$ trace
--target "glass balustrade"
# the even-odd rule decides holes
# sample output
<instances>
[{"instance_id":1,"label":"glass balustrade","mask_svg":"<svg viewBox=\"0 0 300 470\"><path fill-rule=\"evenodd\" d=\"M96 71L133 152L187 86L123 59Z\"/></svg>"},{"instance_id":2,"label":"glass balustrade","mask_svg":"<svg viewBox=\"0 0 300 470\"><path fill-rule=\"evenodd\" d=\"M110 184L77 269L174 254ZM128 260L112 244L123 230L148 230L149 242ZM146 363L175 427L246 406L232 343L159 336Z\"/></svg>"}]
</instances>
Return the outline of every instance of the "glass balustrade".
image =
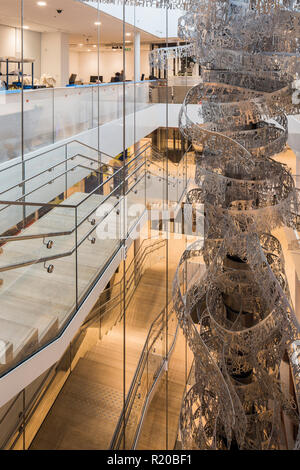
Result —
<instances>
[{"instance_id":1,"label":"glass balustrade","mask_svg":"<svg viewBox=\"0 0 300 470\"><path fill-rule=\"evenodd\" d=\"M126 116L144 109L150 106L150 85L154 81L145 81L141 82L127 82L125 87L120 83L110 83L106 84L30 90L24 90L24 152L25 156L39 149L84 132L109 122L120 119L123 115L123 99L125 91L126 108L125 112ZM21 126L19 132L16 132L16 123L21 122L17 118L21 111L21 91L0 91L1 110L0 115L0 164L21 156Z\"/></svg>"},{"instance_id":2,"label":"glass balustrade","mask_svg":"<svg viewBox=\"0 0 300 470\"><path fill-rule=\"evenodd\" d=\"M33 157L25 162L27 178L22 180L24 164L16 163L0 174L5 183L7 174L15 173L19 178L13 188L7 186L0 201L1 236L0 275L1 283L0 292L1 304L7 313L7 320L2 316L0 321L5 322L1 339L3 345L1 371L5 372L53 339L70 320L109 262L120 249L124 239L139 237L138 223L146 210L152 197L160 207L166 192L166 179L162 176L157 153L155 158L150 146L146 143L129 161L124 163L79 142L73 141L54 150ZM103 326L109 330L119 317L122 289L121 284L110 296L110 305L106 308L114 314L103 317ZM133 270L128 275L126 297L127 303L130 299L139 274ZM13 324L13 315L17 315L22 305L22 328ZM175 169L176 176L184 170L185 159ZM174 194L174 201L179 195L178 189ZM157 184L151 187L151 177ZM35 163L41 163L37 172ZM54 154L56 158L54 166L52 159ZM49 157L53 165L49 167ZM26 327L26 317L30 326Z\"/></svg>"}]
</instances>

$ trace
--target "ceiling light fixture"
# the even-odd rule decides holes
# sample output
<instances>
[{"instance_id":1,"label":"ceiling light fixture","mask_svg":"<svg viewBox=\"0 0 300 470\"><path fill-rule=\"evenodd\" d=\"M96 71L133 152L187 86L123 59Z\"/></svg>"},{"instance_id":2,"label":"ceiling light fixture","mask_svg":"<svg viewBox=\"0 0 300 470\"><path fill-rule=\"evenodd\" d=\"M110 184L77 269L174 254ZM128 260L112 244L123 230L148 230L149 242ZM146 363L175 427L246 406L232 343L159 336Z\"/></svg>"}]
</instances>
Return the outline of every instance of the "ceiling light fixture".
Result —
<instances>
[{"instance_id":1,"label":"ceiling light fixture","mask_svg":"<svg viewBox=\"0 0 300 470\"><path fill-rule=\"evenodd\" d=\"M96 22L94 23L96 26L100 26L101 24L101 22Z\"/></svg>"},{"instance_id":2,"label":"ceiling light fixture","mask_svg":"<svg viewBox=\"0 0 300 470\"><path fill-rule=\"evenodd\" d=\"M28 30L29 28L29 26L25 26L24 24L23 29L24 29Z\"/></svg>"},{"instance_id":3,"label":"ceiling light fixture","mask_svg":"<svg viewBox=\"0 0 300 470\"><path fill-rule=\"evenodd\" d=\"M131 34L132 33L128 32L127 31L126 36L131 36Z\"/></svg>"},{"instance_id":4,"label":"ceiling light fixture","mask_svg":"<svg viewBox=\"0 0 300 470\"><path fill-rule=\"evenodd\" d=\"M45 6L48 4L44 1L39 1L38 0L37 5L43 7L41 6Z\"/></svg>"}]
</instances>

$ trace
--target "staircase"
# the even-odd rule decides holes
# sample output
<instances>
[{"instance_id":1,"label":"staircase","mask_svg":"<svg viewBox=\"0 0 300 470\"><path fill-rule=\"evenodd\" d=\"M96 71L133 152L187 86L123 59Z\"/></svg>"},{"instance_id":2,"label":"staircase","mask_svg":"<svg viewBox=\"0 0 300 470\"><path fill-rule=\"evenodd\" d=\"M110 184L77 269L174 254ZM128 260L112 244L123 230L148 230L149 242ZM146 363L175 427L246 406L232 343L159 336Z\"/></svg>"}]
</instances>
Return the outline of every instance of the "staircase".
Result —
<instances>
[{"instance_id":1,"label":"staircase","mask_svg":"<svg viewBox=\"0 0 300 470\"><path fill-rule=\"evenodd\" d=\"M55 238L55 242L52 249L48 249L41 239L32 239L16 241L6 244L0 257L0 269L13 265L32 263L27 266L7 270L2 273L3 284L0 289L1 306L0 317L0 333L2 361L0 367L0 371L18 362L53 338L64 325L75 307L76 291L75 273L76 271L75 234ZM86 290L91 284L119 246L120 238L113 237L109 239L103 239L93 238L92 243L88 238L83 242L77 252L78 277L77 281L79 298L83 297ZM61 207L54 209L22 232L22 237L27 236L52 232L62 229L68 231L74 229L74 219L69 209ZM97 208L105 196L93 195L79 207L78 214L79 224L85 214ZM43 266L43 258L58 256L68 252L72 253L53 261L54 272L50 274ZM114 228L120 234L120 227L116 227L116 217L112 214L97 230L108 229L112 232ZM84 239L91 227L90 222L86 221L78 228L77 235L78 240ZM76 193L64 201L68 204L77 204L88 195L81 193ZM132 221L135 217L128 217Z\"/></svg>"},{"instance_id":2,"label":"staircase","mask_svg":"<svg viewBox=\"0 0 300 470\"><path fill-rule=\"evenodd\" d=\"M107 449L109 445L123 407L123 322L121 322L80 359L33 441L30 449ZM146 271L126 312L126 391L129 390L150 325L157 314L165 303L165 262L161 261ZM172 274L170 274L169 287L171 293ZM171 272L175 272L176 262L171 267ZM138 416L140 410L136 409L134 413ZM130 426L126 431L130 433Z\"/></svg>"}]
</instances>

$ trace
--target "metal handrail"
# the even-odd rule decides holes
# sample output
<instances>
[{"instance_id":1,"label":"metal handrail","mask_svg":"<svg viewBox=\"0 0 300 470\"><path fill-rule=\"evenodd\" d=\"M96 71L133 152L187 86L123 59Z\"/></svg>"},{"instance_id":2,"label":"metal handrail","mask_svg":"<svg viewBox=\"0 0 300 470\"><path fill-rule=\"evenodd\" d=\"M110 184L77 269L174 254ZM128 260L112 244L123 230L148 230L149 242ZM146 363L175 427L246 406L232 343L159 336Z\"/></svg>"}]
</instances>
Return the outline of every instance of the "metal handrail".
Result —
<instances>
[{"instance_id":1,"label":"metal handrail","mask_svg":"<svg viewBox=\"0 0 300 470\"><path fill-rule=\"evenodd\" d=\"M123 171L123 167L121 167L113 174L98 186L81 201L77 205L73 205L61 203L62 204L40 203L35 203L20 201L6 201L0 200L0 205L5 203L6 207L0 210L0 211L4 209L10 205L20 205L27 206L25 205L40 207L50 207L54 208L58 207L71 208L76 209L84 202L111 180L116 177L121 170ZM4 237L0 237L0 242L7 242L23 240L31 239L36 238L47 238L50 236L61 236L70 235L75 232L76 228L75 226L72 230L66 231L32 235L26 236L20 236L16 237L10 236ZM92 209L77 225L77 229L80 226L112 195L112 193L121 187L123 183L121 182L100 204L97 208ZM126 165L128 170L129 165L130 165L140 157L148 147L147 147ZM125 178L125 183L137 170L135 170ZM143 163L139 166L141 166L145 163ZM62 175L57 176L61 177ZM47 185L48 183L43 184Z\"/></svg>"},{"instance_id":2,"label":"metal handrail","mask_svg":"<svg viewBox=\"0 0 300 470\"><path fill-rule=\"evenodd\" d=\"M100 155L102 154L107 156L113 160L115 158L107 153L94 148L76 139L73 140L59 145L58 145L50 149L44 151L27 159L23 162L22 161L18 162L15 163L2 169L0 169L0 172L4 172L16 166L24 164L44 155L45 155L58 149L66 147L74 143L77 143L92 150Z\"/></svg>"},{"instance_id":3,"label":"metal handrail","mask_svg":"<svg viewBox=\"0 0 300 470\"><path fill-rule=\"evenodd\" d=\"M139 361L132 381L126 399L125 404L121 413L117 424L115 430L114 434L111 441L110 448L111 449L119 448L121 437L121 430L124 423L127 424L129 417L126 413L128 408L131 403L132 397L135 398L137 390L135 388L139 381L139 378L143 372L149 356L149 351L152 347L158 336L160 335L163 328L163 324L157 332L149 348L149 340L152 332L155 326L158 321L164 321L165 311L166 313L166 307L164 307L159 314L153 321L149 329ZM171 308L169 314L167 314L167 321L174 312L173 308ZM168 359L169 355L164 359L164 363ZM171 303L167 307L168 312Z\"/></svg>"},{"instance_id":4,"label":"metal handrail","mask_svg":"<svg viewBox=\"0 0 300 470\"><path fill-rule=\"evenodd\" d=\"M92 209L79 223L76 221L74 228L69 231L47 233L14 237L0 237L0 242L8 242L20 240L24 240L42 238L44 239L49 237L70 235L73 233L94 213L119 189L143 166L146 165L146 160L138 164L134 170L128 175L124 179L116 188L105 197L97 207ZM88 231L82 239L74 245L72 249L66 252L31 260L0 267L0 272L4 272L10 270L29 266L34 264L45 263L48 261L70 256L72 255L114 209L120 202L118 195L117 197L117 201L113 206L111 210L104 215L92 229ZM104 182L99 185L81 201L75 206L58 204L53 207L72 207L77 210L80 205L87 200L100 188L105 184L107 184L119 171L124 171L124 167L121 167ZM138 159L148 148L152 147L151 144L146 144L144 149L140 151L134 158L129 161L125 168L128 168L138 161ZM144 178L147 171L147 167L144 174L130 187L125 196L130 193L139 182ZM39 203L29 203L18 201L14 201L10 204L33 205L39 206ZM4 201L0 201L0 205L4 203Z\"/></svg>"},{"instance_id":5,"label":"metal handrail","mask_svg":"<svg viewBox=\"0 0 300 470\"><path fill-rule=\"evenodd\" d=\"M87 195L87 197L82 200L76 207L80 206L83 202L84 202L93 194L100 189L103 184L108 182L112 177L116 177L119 173L126 171L126 167L128 171L129 166L139 158L147 149L151 147L151 144L149 144L145 149L140 152L132 159L126 164L125 165L120 167L114 174L103 183L96 187L92 192Z\"/></svg>"},{"instance_id":6,"label":"metal handrail","mask_svg":"<svg viewBox=\"0 0 300 470\"><path fill-rule=\"evenodd\" d=\"M151 400L152 394L159 380L164 369L165 364L168 364L169 359L174 349L178 334L179 328L179 323L177 325L174 337L168 352L162 363L153 383L152 384L150 389L147 393L141 414L141 416L137 428L131 449L136 449L141 430L143 423L144 418L148 407Z\"/></svg>"},{"instance_id":7,"label":"metal handrail","mask_svg":"<svg viewBox=\"0 0 300 470\"><path fill-rule=\"evenodd\" d=\"M3 272L15 269L29 266L35 264L45 263L48 261L62 258L71 256L97 228L114 209L120 202L120 200L117 200L112 209L101 218L98 223L93 226L92 229L87 232L76 245L74 245L72 249L66 252L60 253L53 255L36 259L13 264L2 267L0 267L0 272ZM98 210L98 208L112 196L114 192L118 190L124 183L121 183L102 201L96 209L93 209L91 213L93 213ZM134 185L129 189L126 195L133 190L134 187L143 179L145 175L143 175L140 179L136 181ZM82 220L70 233L74 232L83 222ZM43 238L48 238L47 234L43 234ZM84 220L89 217L88 215ZM136 168L135 172L138 170Z\"/></svg>"},{"instance_id":8,"label":"metal handrail","mask_svg":"<svg viewBox=\"0 0 300 470\"><path fill-rule=\"evenodd\" d=\"M52 383L56 375L56 372L50 381L41 397L39 394L43 387L56 365L55 363L50 369L33 395L30 401L26 406L25 413L28 413L26 420L28 422L39 403ZM143 246L146 240L143 240L134 258L131 262L126 271L127 272L136 261L136 257L140 255L141 265L138 269L140 270L139 276L141 280L143 273L142 269L144 264L144 259L151 253L159 248L155 248L156 245L164 244L167 242L164 240L158 240L152 243L144 248ZM22 390L14 399L4 414L0 419L0 425L2 424L22 393ZM3 449L7 444L11 438L19 427L21 419L23 421L23 415L17 423L14 429L10 434L4 443L2 447ZM99 312L87 321L81 326L81 330L84 330L88 328L89 324L95 320L95 318L99 316ZM19 433L15 440L10 448L13 448L19 437L21 433ZM123 281L121 280L112 287L111 289L114 288ZM127 308L134 293L135 292L133 292L127 306ZM106 304L102 304L100 308L101 308L109 302L104 303ZM109 290L109 289L105 289L102 294ZM150 249L150 253L145 253ZM132 274L135 274L134 270ZM115 305L119 305L120 302Z\"/></svg>"},{"instance_id":9,"label":"metal handrail","mask_svg":"<svg viewBox=\"0 0 300 470\"><path fill-rule=\"evenodd\" d=\"M184 399L186 395L187 391L187 386L189 383L192 376L192 371L193 373L195 363L195 359L193 358L188 375L186 378L186 380L184 390L182 396L181 404L180 408L181 410L183 409L183 405ZM178 435L180 431L180 416L179 414L177 430L178 428L175 444L175 446L178 439ZM175 448L174 449L175 451Z\"/></svg>"},{"instance_id":10,"label":"metal handrail","mask_svg":"<svg viewBox=\"0 0 300 470\"><path fill-rule=\"evenodd\" d=\"M53 169L61 165L66 164L67 161L73 160L78 157L81 157L98 164L100 166L109 166L113 168L111 165L104 163L100 163L99 161L86 156L79 153L75 155L67 158L54 165L53 165L38 173L24 180L23 180L16 184L1 192L0 191L0 195L1 195L23 185L47 172L52 172ZM58 176L61 176L68 172L72 171L77 168L78 165L71 168L70 168L64 173ZM49 182L45 182L43 186L47 184L49 184ZM52 182L56 179L54 178L50 180ZM34 191L41 188L39 187L40 188L35 188ZM97 171L90 168L88 169L95 171ZM21 196L25 198L26 195Z\"/></svg>"}]
</instances>

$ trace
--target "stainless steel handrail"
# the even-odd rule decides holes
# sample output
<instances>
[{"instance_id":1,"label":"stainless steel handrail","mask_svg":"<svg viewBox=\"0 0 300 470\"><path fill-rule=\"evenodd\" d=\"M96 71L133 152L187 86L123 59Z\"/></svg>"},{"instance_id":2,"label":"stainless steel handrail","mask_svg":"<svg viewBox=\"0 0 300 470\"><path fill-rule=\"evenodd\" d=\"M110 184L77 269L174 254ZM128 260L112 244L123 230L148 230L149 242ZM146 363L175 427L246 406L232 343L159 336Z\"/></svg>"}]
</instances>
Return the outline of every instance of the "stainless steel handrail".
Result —
<instances>
[{"instance_id":1,"label":"stainless steel handrail","mask_svg":"<svg viewBox=\"0 0 300 470\"><path fill-rule=\"evenodd\" d=\"M187 392L187 386L189 383L191 378L195 363L195 359L193 358L188 375L186 378L186 380L184 390L182 396L181 404L180 409L181 411L183 408L183 404L185 396ZM176 441L177 443L180 427L180 414L179 416L178 423L177 430L178 428ZM175 448L174 449L175 451Z\"/></svg>"},{"instance_id":2,"label":"stainless steel handrail","mask_svg":"<svg viewBox=\"0 0 300 470\"><path fill-rule=\"evenodd\" d=\"M109 166L113 168L111 165L104 163L100 163L99 161L78 153L78 154L75 155L67 158L52 166L47 168L44 170L24 180L23 180L16 184L1 192L0 191L0 196L3 194L23 185L47 172L51 173L53 169L61 165L63 165L67 163L65 162L71 161L78 157L81 157L98 164L98 165L105 166ZM71 168L70 168L64 173L58 176L61 176L68 172L73 171L73 169L77 168L78 165ZM43 186L49 184L49 182L45 182ZM92 171L96 171L91 168L87 167ZM35 188L34 191L35 191L41 188ZM49 180L54 182L54 179ZM21 196L25 198L26 195Z\"/></svg>"},{"instance_id":3,"label":"stainless steel handrail","mask_svg":"<svg viewBox=\"0 0 300 470\"><path fill-rule=\"evenodd\" d=\"M66 252L60 253L53 255L32 260L25 261L1 267L0 268L0 272L3 272L36 264L44 263L48 261L62 258L71 256L97 228L114 209L121 201L119 199L114 205L112 209L99 220L98 223L93 226L91 230L86 233L76 245L74 245L72 249ZM92 213L98 210L99 207L111 197L113 193L119 189L119 187L123 185L123 183L121 183L101 202L97 208L93 209ZM127 191L126 195L143 179L145 175L144 175ZM71 233L75 231L83 222L81 221L71 232ZM43 238L48 238L47 234L43 234Z\"/></svg>"},{"instance_id":4,"label":"stainless steel handrail","mask_svg":"<svg viewBox=\"0 0 300 470\"><path fill-rule=\"evenodd\" d=\"M10 205L18 205L27 206L25 205L40 207L50 207L54 208L58 207L71 208L76 209L84 202L111 180L116 177L121 170L123 171L123 167L121 167L113 174L98 186L81 201L77 205L73 205L61 203L62 204L40 203L35 203L20 201L6 201L0 200L0 205L4 205L7 206L0 210L0 212ZM46 233L26 236L10 237L12 236L2 237L0 235L0 242L9 242L14 241L25 240L35 238L47 238L50 236L61 236L70 235L75 232L76 228L75 226L72 230L67 231ZM110 193L107 198L105 198L97 208L93 209L77 224L77 228L83 224L109 197L113 193ZM141 152L124 167L128 169L129 165L136 161L148 148L148 147ZM136 170L126 177L125 180L126 182L134 173ZM122 181L114 190L114 191L122 186ZM42 186L49 184L48 182ZM94 172L96 170L90 169ZM144 164L142 162L141 166ZM57 176L61 177L62 175Z\"/></svg>"},{"instance_id":5,"label":"stainless steel handrail","mask_svg":"<svg viewBox=\"0 0 300 470\"><path fill-rule=\"evenodd\" d=\"M106 183L112 178L117 176L118 175L127 171L130 165L136 161L151 145L149 144L145 149L140 152L132 159L126 164L118 169L111 177L104 182L105 183ZM95 188L92 192L87 195L87 197L82 200L76 207L80 206L83 203L93 194L97 192L101 187L103 184L102 182L102 184Z\"/></svg>"},{"instance_id":6,"label":"stainless steel handrail","mask_svg":"<svg viewBox=\"0 0 300 470\"><path fill-rule=\"evenodd\" d=\"M153 392L161 376L166 363L167 364L174 349L178 334L179 328L179 324L177 324L175 334L167 355L163 360L154 381L153 382L150 389L147 393L141 414L140 420L139 420L131 449L135 450L138 442L146 412L152 397Z\"/></svg>"},{"instance_id":7,"label":"stainless steel handrail","mask_svg":"<svg viewBox=\"0 0 300 470\"><path fill-rule=\"evenodd\" d=\"M144 248L145 239L141 244L133 259L127 268L126 273L135 265L135 269L139 270L139 278L143 277L143 272L144 260L154 251L158 250L160 246L156 247L156 245L162 245L167 242L163 239L161 240L157 240ZM27 413L26 422L28 422L39 403L40 402L52 383L56 375L56 372L40 397L40 393L46 382L56 365L55 363L47 373L25 409L25 413ZM22 393L22 390L14 399L4 414L0 419L0 425L2 424ZM20 422L24 420L22 415L20 419L16 424L16 425L2 446L2 450L7 444L20 426ZM94 320L99 317L99 313L97 313L80 327L85 331ZM10 448L12 449L23 431L20 431ZM122 283L124 281L122 280L115 284L112 288L103 290L102 294ZM127 304L128 306L134 294L135 290L134 290ZM140 267L136 268L136 263L141 263ZM110 301L100 305L101 308ZM136 274L134 270L131 275ZM120 302L114 306L114 307L118 306ZM135 258L139 257L138 260ZM138 282L136 286L137 289Z\"/></svg>"},{"instance_id":8,"label":"stainless steel handrail","mask_svg":"<svg viewBox=\"0 0 300 470\"><path fill-rule=\"evenodd\" d=\"M27 159L26 158L24 162L20 161L15 163L2 169L0 169L0 173L9 170L14 167L31 161L34 160L34 159L55 151L55 150L66 147L74 143L77 143L83 146L92 150L100 155L102 154L107 156L113 160L115 158L114 157L104 152L94 148L76 139L73 140L59 145L58 145L50 149L44 151Z\"/></svg>"},{"instance_id":9,"label":"stainless steel handrail","mask_svg":"<svg viewBox=\"0 0 300 470\"><path fill-rule=\"evenodd\" d=\"M0 242L8 242L20 240L24 240L42 238L44 239L49 237L70 235L73 233L93 214L119 189L141 168L146 164L146 157L145 160L138 164L134 170L128 175L124 179L116 188L105 197L97 207L92 209L78 224L77 222L72 230L60 232L38 234L26 236L10 237L0 237ZM0 272L4 272L10 270L29 266L35 264L44 263L51 260L59 259L65 257L71 256L94 231L113 210L119 203L119 196L117 196L117 202L114 204L112 209L99 220L97 224L93 226L91 230L69 251L37 259L35 259L0 267ZM49 207L70 207L77 209L81 204L87 200L100 188L105 184L107 184L119 171L124 171L124 167L121 167L112 175L84 198L80 203L75 206L62 204L53 205ZM151 144L146 144L145 148L138 153L135 157L128 162L127 169L134 163L138 162L138 158L149 148L152 147ZM145 176L148 171L145 167L145 173L130 187L125 196L131 192L134 188ZM19 204L24 205L32 205L39 206L39 203L28 203L20 201L10 201L11 205L15 205ZM6 202L4 201L0 201L0 205ZM44 204L45 206L49 206L49 204Z\"/></svg>"}]
</instances>

